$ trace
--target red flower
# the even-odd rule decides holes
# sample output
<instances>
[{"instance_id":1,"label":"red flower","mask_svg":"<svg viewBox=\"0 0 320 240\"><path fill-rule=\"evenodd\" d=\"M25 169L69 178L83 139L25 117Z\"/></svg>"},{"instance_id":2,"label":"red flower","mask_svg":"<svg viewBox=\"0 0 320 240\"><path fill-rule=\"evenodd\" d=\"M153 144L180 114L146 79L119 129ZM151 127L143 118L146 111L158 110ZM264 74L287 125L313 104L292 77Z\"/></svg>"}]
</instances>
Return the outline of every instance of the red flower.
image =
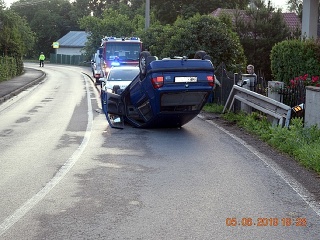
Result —
<instances>
[{"instance_id":1,"label":"red flower","mask_svg":"<svg viewBox=\"0 0 320 240\"><path fill-rule=\"evenodd\" d=\"M312 83L317 83L319 79L319 76L312 76Z\"/></svg>"},{"instance_id":2,"label":"red flower","mask_svg":"<svg viewBox=\"0 0 320 240\"><path fill-rule=\"evenodd\" d=\"M295 86L296 83L295 80L290 80L290 84L293 86Z\"/></svg>"}]
</instances>

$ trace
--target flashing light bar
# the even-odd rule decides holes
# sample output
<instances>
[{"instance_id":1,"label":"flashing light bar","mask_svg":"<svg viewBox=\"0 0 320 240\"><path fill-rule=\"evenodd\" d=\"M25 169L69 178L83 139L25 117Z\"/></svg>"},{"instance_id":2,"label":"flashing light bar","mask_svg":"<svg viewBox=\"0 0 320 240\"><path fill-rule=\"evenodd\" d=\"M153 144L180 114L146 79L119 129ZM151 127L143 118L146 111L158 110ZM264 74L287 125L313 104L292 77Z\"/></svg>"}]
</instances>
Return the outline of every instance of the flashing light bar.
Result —
<instances>
[{"instance_id":1,"label":"flashing light bar","mask_svg":"<svg viewBox=\"0 0 320 240\"><path fill-rule=\"evenodd\" d=\"M115 40L124 41L128 40L135 41L140 41L140 38L136 37L123 37L119 38L115 37L109 37L105 36L102 40L103 41Z\"/></svg>"}]
</instances>

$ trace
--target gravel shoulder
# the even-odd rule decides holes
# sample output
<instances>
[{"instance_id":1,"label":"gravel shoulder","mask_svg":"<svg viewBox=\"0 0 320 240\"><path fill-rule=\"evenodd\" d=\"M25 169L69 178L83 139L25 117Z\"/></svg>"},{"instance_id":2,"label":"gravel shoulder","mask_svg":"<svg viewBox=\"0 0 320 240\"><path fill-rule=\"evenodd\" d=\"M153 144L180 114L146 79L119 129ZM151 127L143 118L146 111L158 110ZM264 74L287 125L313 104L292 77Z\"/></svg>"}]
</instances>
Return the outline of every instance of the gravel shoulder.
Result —
<instances>
[{"instance_id":1,"label":"gravel shoulder","mask_svg":"<svg viewBox=\"0 0 320 240\"><path fill-rule=\"evenodd\" d=\"M283 169L287 172L306 189L312 194L313 194L316 201L320 202L320 175L314 171L307 169L301 165L293 158L285 154L284 154L273 148L265 142L261 140L256 136L249 133L245 130L235 124L223 119L219 114L209 113L202 111L201 114L204 120L211 120L216 124L222 127L255 148L260 152L266 156L270 158Z\"/></svg>"}]
</instances>

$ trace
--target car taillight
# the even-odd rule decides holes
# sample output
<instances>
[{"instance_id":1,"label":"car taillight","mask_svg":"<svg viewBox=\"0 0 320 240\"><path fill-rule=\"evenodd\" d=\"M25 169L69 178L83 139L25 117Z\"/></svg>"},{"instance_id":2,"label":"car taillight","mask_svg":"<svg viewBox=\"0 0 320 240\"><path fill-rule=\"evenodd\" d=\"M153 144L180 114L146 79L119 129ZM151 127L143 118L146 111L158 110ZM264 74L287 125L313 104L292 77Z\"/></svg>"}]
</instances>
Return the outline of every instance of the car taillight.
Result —
<instances>
[{"instance_id":1,"label":"car taillight","mask_svg":"<svg viewBox=\"0 0 320 240\"><path fill-rule=\"evenodd\" d=\"M207 80L209 84L209 86L212 86L213 88L214 84L214 79L215 81L214 76L210 75L208 75L207 78Z\"/></svg>"},{"instance_id":2,"label":"car taillight","mask_svg":"<svg viewBox=\"0 0 320 240\"><path fill-rule=\"evenodd\" d=\"M152 84L155 89L157 89L163 86L164 79L163 76L157 76L159 77L155 77L151 79Z\"/></svg>"}]
</instances>

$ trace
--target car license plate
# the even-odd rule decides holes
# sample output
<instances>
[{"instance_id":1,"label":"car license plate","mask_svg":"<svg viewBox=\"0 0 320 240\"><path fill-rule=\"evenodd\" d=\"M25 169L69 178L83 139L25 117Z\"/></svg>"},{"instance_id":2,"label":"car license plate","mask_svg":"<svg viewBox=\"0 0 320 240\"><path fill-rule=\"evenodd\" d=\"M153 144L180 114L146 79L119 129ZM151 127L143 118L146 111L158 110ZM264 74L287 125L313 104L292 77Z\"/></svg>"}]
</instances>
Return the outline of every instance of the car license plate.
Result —
<instances>
[{"instance_id":1,"label":"car license plate","mask_svg":"<svg viewBox=\"0 0 320 240\"><path fill-rule=\"evenodd\" d=\"M197 82L197 77L175 77L175 82Z\"/></svg>"}]
</instances>

